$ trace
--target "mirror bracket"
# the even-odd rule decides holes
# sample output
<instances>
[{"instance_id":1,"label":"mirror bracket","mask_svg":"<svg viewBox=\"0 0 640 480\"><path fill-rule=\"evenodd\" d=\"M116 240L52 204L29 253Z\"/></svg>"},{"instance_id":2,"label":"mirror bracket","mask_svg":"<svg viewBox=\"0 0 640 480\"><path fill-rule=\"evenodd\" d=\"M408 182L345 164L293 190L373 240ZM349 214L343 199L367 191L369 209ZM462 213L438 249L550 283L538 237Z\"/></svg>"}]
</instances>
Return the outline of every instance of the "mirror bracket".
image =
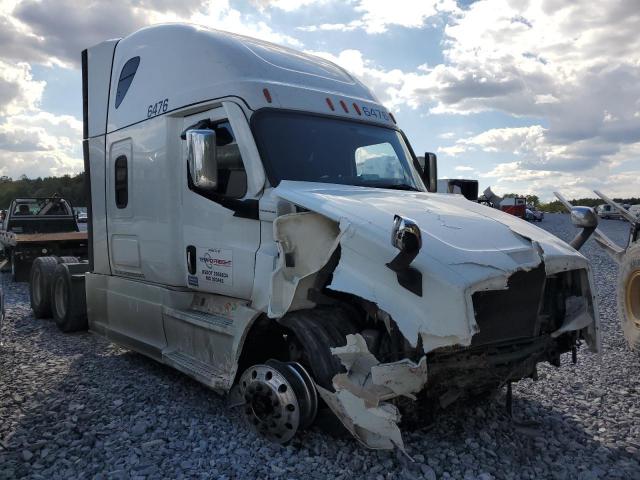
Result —
<instances>
[{"instance_id":1,"label":"mirror bracket","mask_svg":"<svg viewBox=\"0 0 640 480\"><path fill-rule=\"evenodd\" d=\"M424 166L421 175L423 181L428 191L432 193L437 193L437 183L438 179L437 172L437 158L436 154L430 152L426 152L424 158Z\"/></svg>"}]
</instances>

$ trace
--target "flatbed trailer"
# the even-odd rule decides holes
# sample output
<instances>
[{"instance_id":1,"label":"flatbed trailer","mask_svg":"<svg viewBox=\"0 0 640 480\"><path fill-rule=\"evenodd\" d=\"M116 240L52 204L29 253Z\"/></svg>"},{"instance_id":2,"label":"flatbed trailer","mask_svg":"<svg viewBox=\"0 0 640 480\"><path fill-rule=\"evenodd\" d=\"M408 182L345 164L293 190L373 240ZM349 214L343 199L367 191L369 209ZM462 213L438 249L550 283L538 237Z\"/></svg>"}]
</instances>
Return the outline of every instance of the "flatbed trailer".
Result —
<instances>
[{"instance_id":1,"label":"flatbed trailer","mask_svg":"<svg viewBox=\"0 0 640 480\"><path fill-rule=\"evenodd\" d=\"M88 239L87 232L79 230L70 202L58 197L49 198L39 198L17 199L12 202L5 220L0 226L0 244L3 248L3 254L9 261L14 281L28 281L32 261L39 256L48 255L78 260L87 257Z\"/></svg>"}]
</instances>

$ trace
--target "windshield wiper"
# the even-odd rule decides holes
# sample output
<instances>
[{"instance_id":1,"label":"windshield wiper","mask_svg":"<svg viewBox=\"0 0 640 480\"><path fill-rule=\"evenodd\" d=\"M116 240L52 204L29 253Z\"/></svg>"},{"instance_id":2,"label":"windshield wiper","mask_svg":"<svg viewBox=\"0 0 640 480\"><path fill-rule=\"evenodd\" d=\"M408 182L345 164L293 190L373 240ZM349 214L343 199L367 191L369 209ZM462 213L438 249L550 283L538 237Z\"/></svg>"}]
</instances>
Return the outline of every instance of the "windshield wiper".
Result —
<instances>
[{"instance_id":1,"label":"windshield wiper","mask_svg":"<svg viewBox=\"0 0 640 480\"><path fill-rule=\"evenodd\" d=\"M420 191L419 189L411 185L402 183L395 183L393 184L385 184L375 185L375 187L380 188L398 190L416 191Z\"/></svg>"}]
</instances>

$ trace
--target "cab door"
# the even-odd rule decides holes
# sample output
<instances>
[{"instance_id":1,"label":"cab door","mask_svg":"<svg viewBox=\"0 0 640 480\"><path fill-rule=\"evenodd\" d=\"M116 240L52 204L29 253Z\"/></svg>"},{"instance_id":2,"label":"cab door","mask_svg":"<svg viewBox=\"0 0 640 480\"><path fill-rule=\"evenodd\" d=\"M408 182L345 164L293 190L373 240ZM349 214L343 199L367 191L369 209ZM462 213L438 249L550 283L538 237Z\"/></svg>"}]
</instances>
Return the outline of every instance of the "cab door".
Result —
<instances>
[{"instance_id":1,"label":"cab door","mask_svg":"<svg viewBox=\"0 0 640 480\"><path fill-rule=\"evenodd\" d=\"M246 299L250 298L254 280L255 257L260 241L260 225L258 219L258 201L247 197L247 163L242 154L247 151L236 137L236 130L245 129L247 125L233 126L238 120L231 119L224 105L211 110L183 118L183 131L192 128L207 128L216 131L218 167L218 185L214 191L202 191L193 185L187 165L187 144L183 140L183 179L182 213L183 217L183 244L184 272L187 286L193 290Z\"/></svg>"}]
</instances>

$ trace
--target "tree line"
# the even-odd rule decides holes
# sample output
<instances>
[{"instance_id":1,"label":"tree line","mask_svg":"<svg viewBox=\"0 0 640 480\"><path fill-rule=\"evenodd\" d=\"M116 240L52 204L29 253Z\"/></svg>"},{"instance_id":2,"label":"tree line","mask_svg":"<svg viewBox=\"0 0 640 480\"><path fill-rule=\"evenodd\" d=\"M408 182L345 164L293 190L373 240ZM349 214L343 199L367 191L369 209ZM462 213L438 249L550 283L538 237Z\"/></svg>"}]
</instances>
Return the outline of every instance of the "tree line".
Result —
<instances>
[{"instance_id":1,"label":"tree line","mask_svg":"<svg viewBox=\"0 0 640 480\"><path fill-rule=\"evenodd\" d=\"M601 198L581 198L579 199L573 199L568 201L575 206L581 205L579 206L597 207L597 206L605 203ZM541 204L539 208L546 212L555 213L559 212L566 213L567 211L560 201L554 200L555 201ZM613 201L622 205L626 204L631 205L640 204L640 197L630 197L628 198L613 198Z\"/></svg>"},{"instance_id":2,"label":"tree line","mask_svg":"<svg viewBox=\"0 0 640 480\"><path fill-rule=\"evenodd\" d=\"M50 177L29 179L24 175L16 180L6 176L0 176L0 209L7 209L14 198L37 197L47 197L52 196L57 193L62 197L70 201L74 207L84 207L88 204L84 181L85 181L85 176L83 172L74 176L66 175L59 177Z\"/></svg>"},{"instance_id":3,"label":"tree line","mask_svg":"<svg viewBox=\"0 0 640 480\"><path fill-rule=\"evenodd\" d=\"M503 198L512 197L525 197L527 204L531 204L543 211L551 213L567 213L567 211L561 202L557 200L545 203L540 201L538 196L534 195L520 195L513 193L508 193L502 196ZM572 205L576 205L594 207L605 203L601 198L580 198L569 200ZM616 203L629 205L640 204L640 198L636 197L631 197L629 198L612 198Z\"/></svg>"},{"instance_id":4,"label":"tree line","mask_svg":"<svg viewBox=\"0 0 640 480\"><path fill-rule=\"evenodd\" d=\"M76 207L85 207L88 203L84 182L85 178L84 172L74 176L66 175L59 177L50 177L29 179L24 175L16 180L6 176L0 176L0 209L6 209L14 198L27 197L45 197L57 194L70 201ZM563 205L557 200L546 203L540 201L539 197L535 195L524 195L527 202L546 212L565 212ZM571 204L594 207L604 203L600 198L581 198L569 200ZM640 204L640 198L636 197L629 198L613 198L618 204ZM521 196L514 193L507 193L504 197Z\"/></svg>"}]
</instances>

